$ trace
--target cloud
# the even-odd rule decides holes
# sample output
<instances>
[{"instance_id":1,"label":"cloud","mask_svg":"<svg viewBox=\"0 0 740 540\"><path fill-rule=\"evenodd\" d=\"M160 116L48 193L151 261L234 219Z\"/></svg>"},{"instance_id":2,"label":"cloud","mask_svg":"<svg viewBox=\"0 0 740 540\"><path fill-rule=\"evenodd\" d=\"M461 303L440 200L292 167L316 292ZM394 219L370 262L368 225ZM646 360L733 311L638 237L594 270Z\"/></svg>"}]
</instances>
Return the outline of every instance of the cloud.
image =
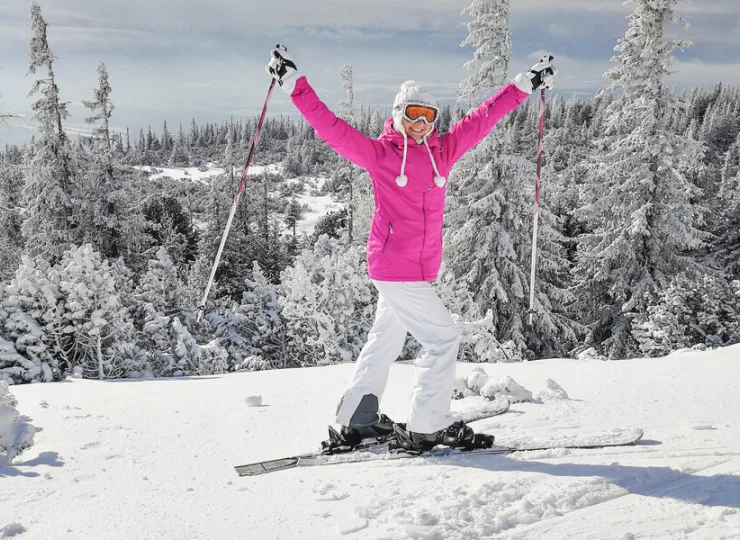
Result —
<instances>
[{"instance_id":1,"label":"cloud","mask_svg":"<svg viewBox=\"0 0 740 540\"><path fill-rule=\"evenodd\" d=\"M474 0L426 0L422 3L393 0L269 0L196 0L160 0L145 2L126 0L42 0L42 11L49 25L49 38L56 58L55 71L64 101L90 99L96 83L95 67L101 59L108 66L116 109L113 122L137 131L141 126L158 125L166 118L173 126L194 116L200 121L219 121L234 116L254 115L260 112L270 78L263 72L270 48L279 42L287 44L301 68L330 108L343 97L337 72L346 61L354 67L356 104L389 107L401 81L412 78L424 83L441 102L454 103L460 81L470 74L462 66L473 55L473 47L458 47L467 34L464 24L470 16L460 14ZM555 89L562 95L590 95L607 84L601 75L610 68L616 40L624 36L632 7L621 0L513 0L510 25L514 48L510 74L528 69L545 49L555 54L560 73ZM740 2L736 0L695 0L693 4L679 3L677 11L693 25L687 30L672 24L666 34L671 38L693 39L697 46L677 55L676 74L670 80L682 86L712 85L720 79L734 85L738 66L725 62L740 57ZM30 0L0 0L0 86L6 110L23 113L31 107L26 95L35 77L26 76ZM275 92L268 114L297 114L294 105L280 92ZM72 122L81 122L81 111L74 110Z\"/></svg>"},{"instance_id":2,"label":"cloud","mask_svg":"<svg viewBox=\"0 0 740 540\"><path fill-rule=\"evenodd\" d=\"M674 62L671 71L675 72L667 78L667 83L676 87L677 91L688 90L697 87L711 88L720 81L727 85L740 86L740 62L728 63L713 63L697 61L690 61L686 62L678 60Z\"/></svg>"}]
</instances>

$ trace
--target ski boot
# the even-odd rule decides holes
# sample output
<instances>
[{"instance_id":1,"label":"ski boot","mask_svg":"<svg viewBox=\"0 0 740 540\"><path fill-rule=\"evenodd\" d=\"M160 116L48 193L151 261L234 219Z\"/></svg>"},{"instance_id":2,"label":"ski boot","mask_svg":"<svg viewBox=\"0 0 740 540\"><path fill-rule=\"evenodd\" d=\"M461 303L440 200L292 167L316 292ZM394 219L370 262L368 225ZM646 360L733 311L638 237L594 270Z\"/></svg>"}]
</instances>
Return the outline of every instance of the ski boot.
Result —
<instances>
[{"instance_id":1,"label":"ski boot","mask_svg":"<svg viewBox=\"0 0 740 540\"><path fill-rule=\"evenodd\" d=\"M442 445L467 451L482 448L489 448L493 446L494 435L475 434L473 430L462 421L458 421L445 428L434 433L426 434L408 431L399 425L394 426L397 447L407 452L420 454L428 451L438 445Z\"/></svg>"},{"instance_id":2,"label":"ski boot","mask_svg":"<svg viewBox=\"0 0 740 540\"><path fill-rule=\"evenodd\" d=\"M339 431L329 425L329 439L321 443L322 451L327 454L347 452L376 445L383 444L395 438L394 428L394 424L392 420L384 414L381 414L377 423L366 426L341 426Z\"/></svg>"}]
</instances>

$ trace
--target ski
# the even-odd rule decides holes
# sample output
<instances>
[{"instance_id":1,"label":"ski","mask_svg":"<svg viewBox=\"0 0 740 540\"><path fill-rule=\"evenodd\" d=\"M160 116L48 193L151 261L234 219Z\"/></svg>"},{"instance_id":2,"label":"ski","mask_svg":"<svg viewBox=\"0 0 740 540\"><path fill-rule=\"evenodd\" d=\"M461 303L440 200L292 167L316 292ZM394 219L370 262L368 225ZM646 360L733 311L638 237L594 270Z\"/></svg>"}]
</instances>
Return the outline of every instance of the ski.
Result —
<instances>
[{"instance_id":1,"label":"ski","mask_svg":"<svg viewBox=\"0 0 740 540\"><path fill-rule=\"evenodd\" d=\"M426 459L431 458L445 458L455 456L468 457L512 454L518 452L528 452L561 449L595 449L611 447L635 445L642 439L644 432L639 427L629 429L617 429L602 433L590 435L576 435L569 437L563 437L549 442L504 446L497 446L482 449L464 450L456 448L440 447L421 453L408 452L401 449L388 450L389 442L371 444L349 452L331 455L316 452L249 464L235 467L239 476L255 476L297 467L321 466L374 461L414 458Z\"/></svg>"},{"instance_id":2,"label":"ski","mask_svg":"<svg viewBox=\"0 0 740 540\"><path fill-rule=\"evenodd\" d=\"M358 447L351 449L341 446L341 436L333 427L329 426L330 438L322 443L322 449L318 451L304 454L249 464L235 467L240 476L253 476L288 469L307 464L310 459L316 457L334 457L345 454L356 454L363 451L388 450L388 445L395 437L382 438L377 440L368 440ZM476 395L453 401L452 412L453 418L469 423L493 417L505 413L511 405L510 400L505 396L497 396L493 401Z\"/></svg>"}]
</instances>

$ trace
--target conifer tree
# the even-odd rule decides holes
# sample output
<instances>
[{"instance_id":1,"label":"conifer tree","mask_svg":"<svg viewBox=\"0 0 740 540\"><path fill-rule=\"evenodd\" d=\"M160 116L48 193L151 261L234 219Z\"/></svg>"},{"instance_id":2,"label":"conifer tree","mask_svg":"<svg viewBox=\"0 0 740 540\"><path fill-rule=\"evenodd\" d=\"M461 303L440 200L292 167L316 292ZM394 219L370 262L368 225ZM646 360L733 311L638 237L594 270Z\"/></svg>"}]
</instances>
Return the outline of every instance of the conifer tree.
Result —
<instances>
[{"instance_id":1,"label":"conifer tree","mask_svg":"<svg viewBox=\"0 0 740 540\"><path fill-rule=\"evenodd\" d=\"M157 312L167 316L176 315L185 307L187 299L187 291L179 277L177 268L163 245L156 253L156 259L151 259L148 264L148 269L142 278L134 293L139 302L151 304Z\"/></svg>"},{"instance_id":2,"label":"conifer tree","mask_svg":"<svg viewBox=\"0 0 740 540\"><path fill-rule=\"evenodd\" d=\"M528 327L527 319L531 238L532 193L526 186L532 186L535 173L534 164L523 159L523 138L536 135L533 121L528 124L528 109L522 106L496 128L496 134L486 138L457 163L450 177L450 209L444 241L446 265L443 270L442 286L452 287L443 294L462 307L459 315L492 313L492 324L499 339L514 343L519 358L565 352L575 338L571 322L562 314L570 298L565 291L568 266L556 218L544 208L540 236L539 269L536 296L534 327ZM462 84L460 99L468 105L478 105L482 95L486 97L505 80L511 49L508 27L509 1L480 0L473 3L468 10L474 18L468 25L470 34L463 44L474 44L476 49L466 67L478 70ZM454 286L459 280L465 283L469 291ZM468 301L475 302L475 306L463 306ZM510 129L503 134L508 122ZM527 147L535 148L535 141Z\"/></svg>"},{"instance_id":3,"label":"conifer tree","mask_svg":"<svg viewBox=\"0 0 740 540\"><path fill-rule=\"evenodd\" d=\"M346 98L337 104L337 116L343 119L351 125L355 125L353 78L352 63L345 63L342 67L339 72L342 87L346 93Z\"/></svg>"},{"instance_id":4,"label":"conifer tree","mask_svg":"<svg viewBox=\"0 0 740 540\"><path fill-rule=\"evenodd\" d=\"M80 366L86 378L117 378L126 376L142 367L143 352L132 346L134 342L134 329L130 315L117 293L116 287L118 282L114 275L115 269L89 244L78 248L74 247L67 251L53 270L64 304L64 309L61 318L64 327L60 342L67 360L72 367Z\"/></svg>"},{"instance_id":5,"label":"conifer tree","mask_svg":"<svg viewBox=\"0 0 740 540\"><path fill-rule=\"evenodd\" d=\"M24 193L26 208L22 231L26 241L26 251L30 256L42 255L54 262L60 258L62 254L77 238L76 230L78 219L75 197L76 180L71 148L62 124L63 120L68 116L66 103L61 101L53 68L54 56L47 40L47 24L42 16L40 7L34 2L31 7L31 36L29 46L30 63L29 73L34 74L39 70L45 70L45 76L35 81L30 94L41 94L33 104L34 118L38 123L39 131L32 148L25 172Z\"/></svg>"},{"instance_id":6,"label":"conifer tree","mask_svg":"<svg viewBox=\"0 0 740 540\"><path fill-rule=\"evenodd\" d=\"M14 352L6 349L0 371L17 383L26 382L47 382L61 379L66 371L71 371L72 365L61 344L64 326L62 321L63 307L63 297L57 277L48 262L40 256L34 259L24 255L22 261L11 282L5 289L0 306L0 323L2 323L2 334L15 348Z\"/></svg>"},{"instance_id":7,"label":"conifer tree","mask_svg":"<svg viewBox=\"0 0 740 540\"><path fill-rule=\"evenodd\" d=\"M470 15L471 20L466 24L469 34L460 46L471 45L475 48L472 59L465 63L464 67L473 73L461 83L459 100L469 107L475 107L503 84L507 77L512 49L511 36L509 30L509 19L511 8L511 0L473 0L470 6L462 12Z\"/></svg>"},{"instance_id":8,"label":"conifer tree","mask_svg":"<svg viewBox=\"0 0 740 540\"><path fill-rule=\"evenodd\" d=\"M132 179L134 171L119 164L111 142L110 120L114 106L110 99L111 89L105 64L101 62L98 66L98 87L94 91L94 100L82 102L93 113L86 121L95 125L92 142L92 153L81 172L82 180L80 188L82 192L78 235L84 243L89 243L106 258L115 258L128 255L143 243L143 216L135 209L139 204L132 195Z\"/></svg>"},{"instance_id":9,"label":"conifer tree","mask_svg":"<svg viewBox=\"0 0 740 540\"><path fill-rule=\"evenodd\" d=\"M21 212L22 208L23 155L18 147L9 147L7 151L0 154L0 284L12 276L20 262L24 245L21 229L23 220Z\"/></svg>"},{"instance_id":10,"label":"conifer tree","mask_svg":"<svg viewBox=\"0 0 740 540\"><path fill-rule=\"evenodd\" d=\"M687 147L668 129L667 120L670 97L664 88L663 80L671 64L673 50L691 45L685 41L668 41L665 37L665 26L676 19L673 11L678 0L633 0L634 10L629 17L629 27L616 46L615 67L605 74L612 84L608 90L616 95L605 111L604 134L597 144L601 150L591 157L590 183L585 186L582 212L589 230L580 239L576 272L582 312L591 328L591 339L611 358L621 358L638 353L637 343L630 322L637 316L644 316L653 298L680 271L703 272L689 252L705 247L707 235L701 231L703 209L698 205L699 190L682 172L678 162Z\"/></svg>"}]
</instances>

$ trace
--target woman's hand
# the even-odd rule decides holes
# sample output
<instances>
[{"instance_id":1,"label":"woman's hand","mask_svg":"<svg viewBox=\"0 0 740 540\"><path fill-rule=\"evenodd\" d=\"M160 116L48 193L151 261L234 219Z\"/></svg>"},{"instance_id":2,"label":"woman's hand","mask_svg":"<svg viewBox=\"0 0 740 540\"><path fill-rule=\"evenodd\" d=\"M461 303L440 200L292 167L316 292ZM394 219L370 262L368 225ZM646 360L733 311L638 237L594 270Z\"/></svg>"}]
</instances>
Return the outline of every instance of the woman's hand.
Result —
<instances>
[{"instance_id":1,"label":"woman's hand","mask_svg":"<svg viewBox=\"0 0 740 540\"><path fill-rule=\"evenodd\" d=\"M295 86L295 83L299 76L296 66L288 52L285 46L278 44L271 52L270 62L266 66L266 71L275 79L276 79L284 91L289 95L291 95Z\"/></svg>"},{"instance_id":2,"label":"woman's hand","mask_svg":"<svg viewBox=\"0 0 740 540\"><path fill-rule=\"evenodd\" d=\"M543 58L528 71L526 75L529 78L532 85L532 91L535 91L541 87L548 89L552 89L555 75L558 73L552 62L554 59L553 55L546 54Z\"/></svg>"}]
</instances>

